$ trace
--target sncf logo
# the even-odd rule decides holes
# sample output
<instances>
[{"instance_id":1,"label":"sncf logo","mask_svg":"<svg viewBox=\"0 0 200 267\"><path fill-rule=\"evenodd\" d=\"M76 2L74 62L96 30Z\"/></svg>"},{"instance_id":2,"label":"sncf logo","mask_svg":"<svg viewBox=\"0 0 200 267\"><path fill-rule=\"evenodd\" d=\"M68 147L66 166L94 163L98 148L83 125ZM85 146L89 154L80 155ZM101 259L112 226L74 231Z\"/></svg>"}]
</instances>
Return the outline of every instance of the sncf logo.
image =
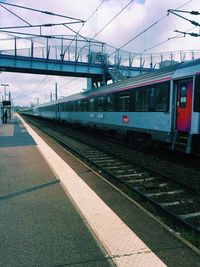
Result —
<instances>
[{"instance_id":1,"label":"sncf logo","mask_svg":"<svg viewBox=\"0 0 200 267\"><path fill-rule=\"evenodd\" d=\"M125 123L129 123L129 117L127 115L123 115L122 119L123 117L123 122Z\"/></svg>"}]
</instances>

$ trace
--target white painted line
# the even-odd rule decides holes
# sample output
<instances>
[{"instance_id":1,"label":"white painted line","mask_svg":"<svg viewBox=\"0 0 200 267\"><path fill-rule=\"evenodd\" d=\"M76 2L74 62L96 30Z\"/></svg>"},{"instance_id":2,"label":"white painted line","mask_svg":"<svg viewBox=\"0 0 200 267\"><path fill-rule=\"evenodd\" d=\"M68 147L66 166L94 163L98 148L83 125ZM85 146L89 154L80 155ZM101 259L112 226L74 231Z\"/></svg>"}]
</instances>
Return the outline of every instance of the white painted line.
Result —
<instances>
[{"instance_id":1,"label":"white painted line","mask_svg":"<svg viewBox=\"0 0 200 267\"><path fill-rule=\"evenodd\" d=\"M146 266L151 267L159 267L166 266L145 244L102 200L91 189L69 166L66 162L55 153L31 128L25 121L21 118L25 126L34 139L37 144L39 149L53 169L59 179L61 180L69 194L92 229L116 264L118 267L126 267L133 266L142 267Z\"/></svg>"}]
</instances>

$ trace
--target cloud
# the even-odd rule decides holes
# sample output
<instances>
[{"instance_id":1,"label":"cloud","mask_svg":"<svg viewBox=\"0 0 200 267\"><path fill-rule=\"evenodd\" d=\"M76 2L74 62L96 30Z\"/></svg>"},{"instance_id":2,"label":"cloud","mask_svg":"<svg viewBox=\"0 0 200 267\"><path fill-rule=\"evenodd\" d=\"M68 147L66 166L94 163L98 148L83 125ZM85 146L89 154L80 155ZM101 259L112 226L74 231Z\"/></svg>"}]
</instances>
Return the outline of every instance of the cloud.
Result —
<instances>
[{"instance_id":1,"label":"cloud","mask_svg":"<svg viewBox=\"0 0 200 267\"><path fill-rule=\"evenodd\" d=\"M186 1L188 0L170 0L166 1L154 0L135 0L122 12L117 16L120 11L129 1L123 0L108 0L103 2L100 0L87 0L87 5L85 0L64 1L62 0L53 1L45 0L41 1L37 0L32 1L22 0L16 0L11 3L52 12L84 20L90 18L82 28L82 24L69 25L75 31L82 29L80 34L87 37L96 39L116 48L120 47L132 39L135 39L122 49L135 53L139 53L143 51L147 53L154 53L168 51L173 51L199 49L199 38L187 36L184 38L173 38L177 35L174 30L186 31L193 27L189 22L171 14L167 15L167 9L175 9L187 3L182 9L187 10L196 10L200 0ZM80 79L73 80L69 77L48 77L40 75L21 74L13 73L2 73L0 76L1 82L8 82L12 84L11 89L16 103L21 105L35 101L36 96L43 99L45 95L49 95L55 86L57 81L60 87L60 95L67 95L79 91L86 86L86 80ZM15 16L4 9L0 7L0 25L3 27L14 25L26 25L25 21L35 24L70 22L66 18L43 15L45 14L5 6L18 15ZM60 34L71 35L75 33L62 26L47 28L42 29L42 33L56 35ZM0 41L0 49L14 49L14 43L10 44ZM186 18L194 20L199 20L198 16L194 17L184 14ZM39 29L32 29L25 32L35 33L39 33ZM21 47L25 47L26 43L21 40ZM144 33L137 38L133 38L144 31ZM144 30L154 24L148 31ZM17 16L21 17L24 20L20 20ZM2 34L0 34L0 39L2 39ZM54 45L57 43L53 40ZM191 31L198 31L196 29ZM93 16L89 16L93 13Z\"/></svg>"}]
</instances>

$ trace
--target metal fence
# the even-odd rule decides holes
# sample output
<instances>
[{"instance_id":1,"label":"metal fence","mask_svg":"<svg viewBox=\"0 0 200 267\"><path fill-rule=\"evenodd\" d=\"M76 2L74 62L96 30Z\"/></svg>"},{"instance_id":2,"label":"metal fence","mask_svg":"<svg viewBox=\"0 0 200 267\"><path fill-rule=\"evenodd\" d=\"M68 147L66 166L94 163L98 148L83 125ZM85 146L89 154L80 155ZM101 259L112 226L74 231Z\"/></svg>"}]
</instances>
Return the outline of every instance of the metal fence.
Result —
<instances>
[{"instance_id":1,"label":"metal fence","mask_svg":"<svg viewBox=\"0 0 200 267\"><path fill-rule=\"evenodd\" d=\"M107 45L101 42L75 36L57 36L45 37L47 36L39 37L23 37L9 36L4 34L0 34L0 55L21 56L31 58L39 58L49 60L49 59L53 60L81 62L92 64L103 64L123 67L154 68L159 68L179 62L200 58L200 50L192 50L178 51L159 53L134 53L123 51Z\"/></svg>"}]
</instances>

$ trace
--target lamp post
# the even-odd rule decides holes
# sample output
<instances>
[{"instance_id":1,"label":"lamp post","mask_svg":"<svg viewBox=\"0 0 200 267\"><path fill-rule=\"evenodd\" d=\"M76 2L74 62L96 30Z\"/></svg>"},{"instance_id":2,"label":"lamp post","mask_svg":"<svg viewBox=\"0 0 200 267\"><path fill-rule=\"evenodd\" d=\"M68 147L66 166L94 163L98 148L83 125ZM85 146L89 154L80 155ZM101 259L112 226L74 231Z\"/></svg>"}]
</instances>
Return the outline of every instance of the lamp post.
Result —
<instances>
[{"instance_id":1,"label":"lamp post","mask_svg":"<svg viewBox=\"0 0 200 267\"><path fill-rule=\"evenodd\" d=\"M0 85L4 87L4 99L6 102L6 94L7 96L6 91L6 87L10 85L10 84L9 84L4 83Z\"/></svg>"}]
</instances>

